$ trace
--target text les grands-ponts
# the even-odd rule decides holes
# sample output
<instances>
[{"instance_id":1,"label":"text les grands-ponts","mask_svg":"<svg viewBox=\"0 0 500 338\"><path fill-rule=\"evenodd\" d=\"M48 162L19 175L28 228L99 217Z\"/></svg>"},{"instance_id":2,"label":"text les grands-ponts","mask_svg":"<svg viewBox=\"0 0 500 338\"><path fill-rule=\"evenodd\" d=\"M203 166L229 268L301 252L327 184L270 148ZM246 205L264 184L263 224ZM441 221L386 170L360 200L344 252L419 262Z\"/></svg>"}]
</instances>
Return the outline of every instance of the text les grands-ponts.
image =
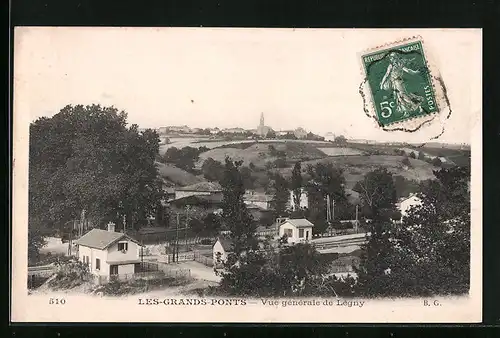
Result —
<instances>
[{"instance_id":1,"label":"text les grands-ponts","mask_svg":"<svg viewBox=\"0 0 500 338\"><path fill-rule=\"evenodd\" d=\"M178 306L195 305L217 305L222 306L247 305L246 300L242 299L206 299L202 298L198 299L182 298L177 299L171 298L162 299L156 298L138 298L138 305L168 305Z\"/></svg>"}]
</instances>

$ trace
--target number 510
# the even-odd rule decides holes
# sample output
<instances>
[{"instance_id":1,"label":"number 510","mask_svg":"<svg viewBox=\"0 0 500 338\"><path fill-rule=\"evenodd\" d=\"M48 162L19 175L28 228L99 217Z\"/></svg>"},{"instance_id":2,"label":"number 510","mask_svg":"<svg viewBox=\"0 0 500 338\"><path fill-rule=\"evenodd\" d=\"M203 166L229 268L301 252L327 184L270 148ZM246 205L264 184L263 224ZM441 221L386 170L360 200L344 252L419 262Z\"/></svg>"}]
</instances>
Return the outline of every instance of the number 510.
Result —
<instances>
[{"instance_id":1,"label":"number 510","mask_svg":"<svg viewBox=\"0 0 500 338\"><path fill-rule=\"evenodd\" d=\"M385 101L380 103L381 113L382 117L385 118L389 118L392 114L392 108L394 108L394 103L393 101L389 102L387 101Z\"/></svg>"}]
</instances>

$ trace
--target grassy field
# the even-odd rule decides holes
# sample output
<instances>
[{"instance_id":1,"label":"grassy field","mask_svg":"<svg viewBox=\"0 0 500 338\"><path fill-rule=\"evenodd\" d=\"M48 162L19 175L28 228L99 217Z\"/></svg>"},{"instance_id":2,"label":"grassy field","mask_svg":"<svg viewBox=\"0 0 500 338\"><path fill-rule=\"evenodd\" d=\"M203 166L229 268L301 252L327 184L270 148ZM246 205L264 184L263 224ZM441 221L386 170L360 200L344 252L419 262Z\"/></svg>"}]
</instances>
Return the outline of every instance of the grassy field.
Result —
<instances>
[{"instance_id":1,"label":"grassy field","mask_svg":"<svg viewBox=\"0 0 500 338\"><path fill-rule=\"evenodd\" d=\"M345 156L358 155L362 155L362 151L356 149L344 147L329 147L325 148L322 147L317 149L325 153L326 155L331 156Z\"/></svg>"},{"instance_id":2,"label":"grassy field","mask_svg":"<svg viewBox=\"0 0 500 338\"><path fill-rule=\"evenodd\" d=\"M339 156L329 157L322 159L304 162L302 167L305 174L307 165L314 165L317 163L331 163L345 170L344 175L346 179L346 184L348 188L352 189L357 182L362 179L366 173L379 167L386 168L395 175L399 175L409 180L421 181L434 178L433 170L437 168L426 162L415 159L410 159L411 168L405 168L402 163L404 156L380 155L372 155L370 156ZM290 177L292 168L278 169L286 177Z\"/></svg>"},{"instance_id":3,"label":"grassy field","mask_svg":"<svg viewBox=\"0 0 500 338\"><path fill-rule=\"evenodd\" d=\"M159 172L160 176L166 180L173 183L173 184L181 186L185 186L195 184L205 180L188 172L172 165L164 164L156 162Z\"/></svg>"},{"instance_id":4,"label":"grassy field","mask_svg":"<svg viewBox=\"0 0 500 338\"><path fill-rule=\"evenodd\" d=\"M201 154L197 166L200 166L207 158L211 158L217 161L224 162L226 155L235 160L243 160L243 165L248 166L251 162L257 167L265 167L266 163L275 161L278 157L275 152L281 152L285 153L287 161L293 161L317 159L324 158L326 155L314 146L307 143L293 142L275 142L277 143L265 142L254 143L246 147L239 146L215 148ZM275 151L270 150L273 146Z\"/></svg>"}]
</instances>

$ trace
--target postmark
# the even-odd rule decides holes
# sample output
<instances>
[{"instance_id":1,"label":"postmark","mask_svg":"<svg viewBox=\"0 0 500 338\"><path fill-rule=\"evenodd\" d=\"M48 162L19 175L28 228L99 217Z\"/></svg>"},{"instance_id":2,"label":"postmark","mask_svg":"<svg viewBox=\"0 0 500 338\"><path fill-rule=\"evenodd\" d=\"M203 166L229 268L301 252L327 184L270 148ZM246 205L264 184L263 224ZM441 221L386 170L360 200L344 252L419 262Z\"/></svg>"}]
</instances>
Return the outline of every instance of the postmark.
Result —
<instances>
[{"instance_id":1,"label":"postmark","mask_svg":"<svg viewBox=\"0 0 500 338\"><path fill-rule=\"evenodd\" d=\"M431 123L440 120L442 124L451 114L451 108L444 83L435 62L426 48L422 37L418 36L401 40L369 49L361 53L360 57L364 79L360 89L361 94L365 102L365 113L376 120L380 127L387 131L401 131L414 132ZM437 118L442 115L442 119Z\"/></svg>"}]
</instances>

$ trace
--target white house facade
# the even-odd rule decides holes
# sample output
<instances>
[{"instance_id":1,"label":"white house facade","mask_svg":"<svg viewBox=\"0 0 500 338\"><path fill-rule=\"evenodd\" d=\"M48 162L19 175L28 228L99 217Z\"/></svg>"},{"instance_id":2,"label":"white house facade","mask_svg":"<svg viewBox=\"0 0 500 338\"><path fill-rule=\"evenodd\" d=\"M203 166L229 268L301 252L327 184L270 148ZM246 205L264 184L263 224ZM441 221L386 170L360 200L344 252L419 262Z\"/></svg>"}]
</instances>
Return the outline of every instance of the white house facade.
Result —
<instances>
[{"instance_id":1,"label":"white house facade","mask_svg":"<svg viewBox=\"0 0 500 338\"><path fill-rule=\"evenodd\" d=\"M248 206L252 205L257 206L263 209L264 210L268 210L272 208L272 203L273 197L270 195L265 194L256 192L254 191L247 191L243 197L244 203Z\"/></svg>"},{"instance_id":2,"label":"white house facade","mask_svg":"<svg viewBox=\"0 0 500 338\"><path fill-rule=\"evenodd\" d=\"M312 231L314 224L306 219L286 219L279 227L279 237L287 236L288 243L292 243L305 242L311 240L313 232Z\"/></svg>"},{"instance_id":3,"label":"white house facade","mask_svg":"<svg viewBox=\"0 0 500 338\"><path fill-rule=\"evenodd\" d=\"M295 204L294 196L294 192L291 190L290 189L289 204L291 209L294 210L300 209L303 208L308 208L308 197L307 192L306 190L302 188L299 202L299 206L297 207Z\"/></svg>"},{"instance_id":4,"label":"white house facade","mask_svg":"<svg viewBox=\"0 0 500 338\"><path fill-rule=\"evenodd\" d=\"M232 252L232 246L233 244L231 240L223 238L218 238L213 247L213 257L214 265L217 267L221 267L219 266L225 262L226 262L228 253Z\"/></svg>"},{"instance_id":5,"label":"white house facade","mask_svg":"<svg viewBox=\"0 0 500 338\"><path fill-rule=\"evenodd\" d=\"M399 206L402 218L408 215L409 210L414 206L420 205L422 202L420 198L418 196L414 195L410 195L410 196L400 201Z\"/></svg>"},{"instance_id":6,"label":"white house facade","mask_svg":"<svg viewBox=\"0 0 500 338\"><path fill-rule=\"evenodd\" d=\"M90 272L95 275L104 276L131 274L135 273L139 267L141 261L140 256L141 245L135 240L123 233L114 231L114 225L108 225L108 230L93 229L77 240L78 250L78 259L89 266Z\"/></svg>"}]
</instances>

